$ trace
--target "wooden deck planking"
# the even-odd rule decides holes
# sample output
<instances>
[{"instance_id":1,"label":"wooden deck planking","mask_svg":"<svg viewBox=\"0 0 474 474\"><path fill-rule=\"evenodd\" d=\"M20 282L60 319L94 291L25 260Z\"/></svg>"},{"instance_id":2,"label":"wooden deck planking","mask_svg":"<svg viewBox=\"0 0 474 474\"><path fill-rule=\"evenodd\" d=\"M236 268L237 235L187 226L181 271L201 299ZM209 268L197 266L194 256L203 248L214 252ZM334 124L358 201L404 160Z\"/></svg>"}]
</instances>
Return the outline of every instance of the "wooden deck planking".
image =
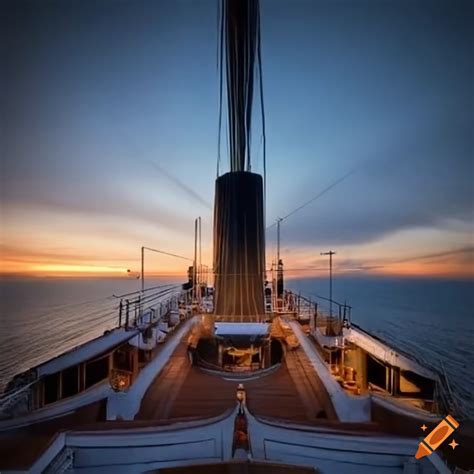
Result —
<instances>
[{"instance_id":1,"label":"wooden deck planking","mask_svg":"<svg viewBox=\"0 0 474 474\"><path fill-rule=\"evenodd\" d=\"M143 420L205 417L216 416L235 406L235 394L238 382L227 380L220 376L208 374L197 367L191 367L188 359L185 339L184 337L162 372L157 376L143 398L136 420ZM303 351L299 348L288 352L285 361L277 371L253 380L243 381L247 394L247 404L253 415L290 420L295 422L304 421L309 422L321 419L321 413L325 414L325 419L337 420L335 412L324 386L312 368Z\"/></svg>"}]
</instances>

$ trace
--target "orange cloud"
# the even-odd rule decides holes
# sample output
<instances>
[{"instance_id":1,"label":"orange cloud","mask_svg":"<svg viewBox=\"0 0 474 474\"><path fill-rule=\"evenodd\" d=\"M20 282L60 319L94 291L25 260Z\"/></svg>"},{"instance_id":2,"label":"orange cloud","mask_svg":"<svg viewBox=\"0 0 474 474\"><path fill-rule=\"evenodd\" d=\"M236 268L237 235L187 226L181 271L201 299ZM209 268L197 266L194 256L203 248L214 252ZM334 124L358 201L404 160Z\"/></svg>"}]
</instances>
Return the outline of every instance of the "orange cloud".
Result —
<instances>
[{"instance_id":1,"label":"orange cloud","mask_svg":"<svg viewBox=\"0 0 474 474\"><path fill-rule=\"evenodd\" d=\"M53 277L85 277L89 276L98 277L112 277L135 278L140 275L141 268L140 253L140 248L125 252L118 247L111 248L109 253L102 249L96 254L88 249L78 249L74 252L49 249L44 251L36 251L13 246L0 246L1 256L0 274L4 276ZM145 260L145 277L167 277L178 278L185 281L188 267L191 263L168 256L154 253L147 253ZM203 249L203 260L209 257L208 249Z\"/></svg>"},{"instance_id":2,"label":"orange cloud","mask_svg":"<svg viewBox=\"0 0 474 474\"><path fill-rule=\"evenodd\" d=\"M400 260L396 260L388 256L379 255L375 258L367 258L362 251L360 257L354 249L349 252L340 252L335 255L333 262L333 274L352 275L359 274L393 276L448 277L470 278L474 277L474 247L462 247L435 253L423 254ZM285 276L290 279L326 276L330 267L327 258L320 257L316 252L297 250L287 254L284 260ZM271 259L267 259L267 268L271 268ZM352 258L344 257L348 253L352 254ZM271 277L270 273L267 277Z\"/></svg>"}]
</instances>

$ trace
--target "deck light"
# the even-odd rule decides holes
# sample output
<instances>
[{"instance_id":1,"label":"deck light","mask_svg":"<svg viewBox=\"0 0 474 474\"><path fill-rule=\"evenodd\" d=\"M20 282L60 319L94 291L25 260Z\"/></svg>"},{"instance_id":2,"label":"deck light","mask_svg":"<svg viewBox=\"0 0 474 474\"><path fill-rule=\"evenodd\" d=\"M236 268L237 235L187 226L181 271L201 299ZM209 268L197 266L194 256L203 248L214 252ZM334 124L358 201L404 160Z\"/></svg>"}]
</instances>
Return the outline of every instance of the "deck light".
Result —
<instances>
[{"instance_id":1,"label":"deck light","mask_svg":"<svg viewBox=\"0 0 474 474\"><path fill-rule=\"evenodd\" d=\"M112 369L110 373L109 382L110 385L114 391L119 392L126 390L130 385L130 374L124 371L116 369Z\"/></svg>"}]
</instances>

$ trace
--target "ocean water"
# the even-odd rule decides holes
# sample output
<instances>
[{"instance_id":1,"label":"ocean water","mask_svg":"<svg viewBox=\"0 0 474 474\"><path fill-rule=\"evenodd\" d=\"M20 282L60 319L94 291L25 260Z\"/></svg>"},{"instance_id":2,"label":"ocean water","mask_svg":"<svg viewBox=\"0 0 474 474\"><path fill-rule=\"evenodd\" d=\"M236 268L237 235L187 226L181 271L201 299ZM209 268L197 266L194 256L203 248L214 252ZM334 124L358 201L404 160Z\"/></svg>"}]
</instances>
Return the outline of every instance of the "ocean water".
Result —
<instances>
[{"instance_id":1,"label":"ocean water","mask_svg":"<svg viewBox=\"0 0 474 474\"><path fill-rule=\"evenodd\" d=\"M459 400L471 418L474 417L474 281L378 278L349 278L336 276L333 281L333 300L352 305L352 321L415 356L429 366L438 367L443 364ZM14 375L42 362L94 337L115 326L118 321L118 299L112 296L139 290L138 280L119 279L1 279L0 284L0 392ZM288 280L287 287L308 297L328 296L328 279L311 279ZM149 286L168 283L163 280L149 280ZM324 310L328 306L321 302Z\"/></svg>"}]
</instances>

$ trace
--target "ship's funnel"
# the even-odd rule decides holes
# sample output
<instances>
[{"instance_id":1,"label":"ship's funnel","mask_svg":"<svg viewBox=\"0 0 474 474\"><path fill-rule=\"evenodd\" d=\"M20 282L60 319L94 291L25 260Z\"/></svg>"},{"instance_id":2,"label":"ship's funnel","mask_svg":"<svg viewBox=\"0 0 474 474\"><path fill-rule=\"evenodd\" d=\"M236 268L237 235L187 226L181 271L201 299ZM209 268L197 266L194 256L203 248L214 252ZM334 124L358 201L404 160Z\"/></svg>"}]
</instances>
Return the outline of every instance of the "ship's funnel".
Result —
<instances>
[{"instance_id":1,"label":"ship's funnel","mask_svg":"<svg viewBox=\"0 0 474 474\"><path fill-rule=\"evenodd\" d=\"M263 181L261 176L250 172L228 172L216 179L216 186L214 216L214 261L215 283L214 308L216 319L231 321L262 321L264 317L264 291L263 284L265 267L264 262L264 242Z\"/></svg>"}]
</instances>

